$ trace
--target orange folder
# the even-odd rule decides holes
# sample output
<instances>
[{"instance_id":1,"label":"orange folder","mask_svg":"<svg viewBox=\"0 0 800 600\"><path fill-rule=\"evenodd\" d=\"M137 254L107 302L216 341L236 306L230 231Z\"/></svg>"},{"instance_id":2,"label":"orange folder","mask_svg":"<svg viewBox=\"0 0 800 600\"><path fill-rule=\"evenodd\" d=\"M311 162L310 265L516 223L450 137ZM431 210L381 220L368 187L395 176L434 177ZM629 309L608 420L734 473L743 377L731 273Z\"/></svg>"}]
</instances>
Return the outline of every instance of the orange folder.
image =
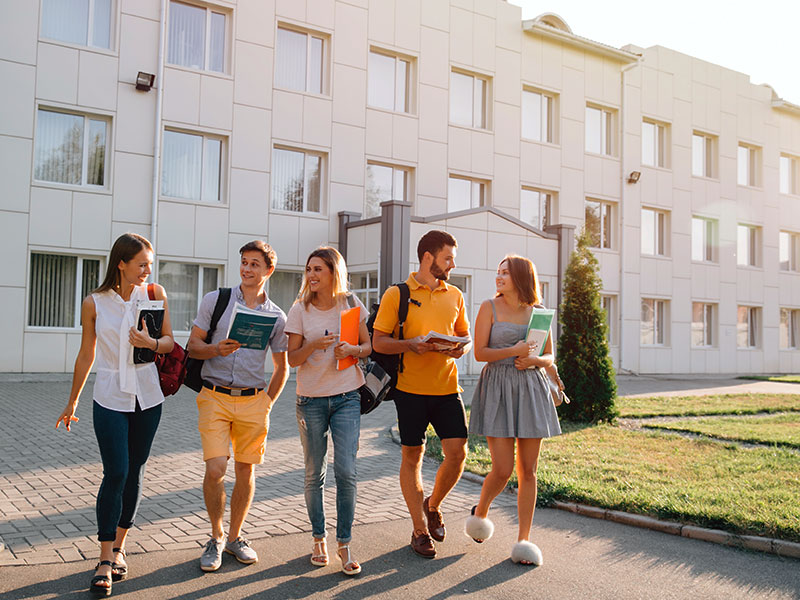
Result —
<instances>
[{"instance_id":1,"label":"orange folder","mask_svg":"<svg viewBox=\"0 0 800 600\"><path fill-rule=\"evenodd\" d=\"M339 341L348 343L352 345L357 345L359 337L360 308L356 306L340 313L340 334ZM351 355L343 359L339 359L337 367L339 371L344 370L357 363L357 359Z\"/></svg>"}]
</instances>

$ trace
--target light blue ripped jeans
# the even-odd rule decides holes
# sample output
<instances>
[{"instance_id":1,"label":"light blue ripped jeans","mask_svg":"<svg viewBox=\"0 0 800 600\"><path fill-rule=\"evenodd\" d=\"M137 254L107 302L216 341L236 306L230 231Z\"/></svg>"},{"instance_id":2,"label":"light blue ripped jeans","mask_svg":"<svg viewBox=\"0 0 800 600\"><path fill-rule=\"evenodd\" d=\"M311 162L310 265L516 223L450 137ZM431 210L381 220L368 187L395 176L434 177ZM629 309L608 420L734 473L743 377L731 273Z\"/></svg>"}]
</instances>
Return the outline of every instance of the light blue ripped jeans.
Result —
<instances>
[{"instance_id":1,"label":"light blue ripped jeans","mask_svg":"<svg viewBox=\"0 0 800 600\"><path fill-rule=\"evenodd\" d=\"M332 396L316 397L297 396L296 409L297 421L305 459L305 500L308 514L312 527L312 533L315 538L325 538L326 528L323 494L327 468L328 441L329 431L333 439L334 453L334 469L336 485L337 529L336 537L339 543L351 542L351 532L355 508L357 483L356 460L360 431L360 393L356 390Z\"/></svg>"}]
</instances>

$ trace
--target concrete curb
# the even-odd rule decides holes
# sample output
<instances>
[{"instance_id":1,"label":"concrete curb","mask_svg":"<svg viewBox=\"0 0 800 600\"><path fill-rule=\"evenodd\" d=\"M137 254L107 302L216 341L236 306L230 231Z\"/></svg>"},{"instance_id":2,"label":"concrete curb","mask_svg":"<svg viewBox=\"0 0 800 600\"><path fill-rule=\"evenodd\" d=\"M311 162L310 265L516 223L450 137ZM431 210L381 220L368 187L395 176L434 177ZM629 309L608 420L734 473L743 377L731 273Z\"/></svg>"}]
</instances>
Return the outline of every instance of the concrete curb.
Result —
<instances>
[{"instance_id":1,"label":"concrete curb","mask_svg":"<svg viewBox=\"0 0 800 600\"><path fill-rule=\"evenodd\" d=\"M800 559L800 543L791 542L772 538L733 534L725 531L700 527L662 520L651 517L571 502L554 501L550 507L578 514L583 516L611 521L627 525L658 531L664 533L737 548L769 553L788 558ZM466 471L462 475L462 479L475 483L482 484L485 477ZM400 445L399 433L396 426L390 428L392 439L396 444ZM506 489L511 493L516 493L516 490Z\"/></svg>"}]
</instances>

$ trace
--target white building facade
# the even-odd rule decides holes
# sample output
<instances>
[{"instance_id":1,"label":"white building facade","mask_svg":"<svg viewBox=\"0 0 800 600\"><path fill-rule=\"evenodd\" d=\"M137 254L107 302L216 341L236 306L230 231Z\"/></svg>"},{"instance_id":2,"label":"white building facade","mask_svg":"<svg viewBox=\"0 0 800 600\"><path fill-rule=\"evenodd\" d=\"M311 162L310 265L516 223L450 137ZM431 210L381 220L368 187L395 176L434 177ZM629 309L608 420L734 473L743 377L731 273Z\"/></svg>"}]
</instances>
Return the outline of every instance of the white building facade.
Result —
<instances>
[{"instance_id":1,"label":"white building facade","mask_svg":"<svg viewBox=\"0 0 800 600\"><path fill-rule=\"evenodd\" d=\"M2 372L63 372L71 370L80 341L79 300L98 283L113 239L130 230L152 239L157 253L153 278L166 287L177 337L185 341L200 298L209 290L238 283L238 248L253 238L266 239L277 251L279 264L268 293L288 311L309 252L321 244L337 245L347 256L353 289L367 301L379 294L382 202L397 201L411 216L407 266L414 269L416 240L428 229L445 228L460 240L454 282L465 291L471 318L494 289L494 268L507 252L531 257L541 273L545 303L556 307L571 234L587 225L597 246L614 363L624 370L646 373L746 373L798 371L800 361L800 108L777 97L769 87L750 84L748 76L660 47L617 49L577 36L554 14L522 22L519 8L500 0L250 0L202 2L165 0L35 0L10 4L0 25L0 73L5 84L0 115L0 165L5 183L0 201L0 243L9 259L0 277ZM138 73L156 75L153 89L136 89ZM467 357L461 370L477 374L480 366Z\"/></svg>"}]
</instances>

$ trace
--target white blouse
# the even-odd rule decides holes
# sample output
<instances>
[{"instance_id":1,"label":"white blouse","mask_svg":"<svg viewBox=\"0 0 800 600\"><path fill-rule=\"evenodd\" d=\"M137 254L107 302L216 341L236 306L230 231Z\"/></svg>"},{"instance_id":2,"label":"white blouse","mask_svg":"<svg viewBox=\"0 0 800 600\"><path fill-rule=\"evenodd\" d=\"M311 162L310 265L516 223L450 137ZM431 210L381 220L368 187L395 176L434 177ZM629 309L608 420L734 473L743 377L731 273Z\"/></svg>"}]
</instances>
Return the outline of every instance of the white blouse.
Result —
<instances>
[{"instance_id":1,"label":"white blouse","mask_svg":"<svg viewBox=\"0 0 800 600\"><path fill-rule=\"evenodd\" d=\"M96 310L96 353L95 364L97 373L93 393L93 400L105 408L121 412L135 412L137 396L141 410L146 410L164 402L164 397L160 387L158 373L154 363L134 364L132 356L132 346L129 342L129 329L133 326L139 302L148 300L146 284L134 287L130 300L126 302L113 290L92 294Z\"/></svg>"}]
</instances>

